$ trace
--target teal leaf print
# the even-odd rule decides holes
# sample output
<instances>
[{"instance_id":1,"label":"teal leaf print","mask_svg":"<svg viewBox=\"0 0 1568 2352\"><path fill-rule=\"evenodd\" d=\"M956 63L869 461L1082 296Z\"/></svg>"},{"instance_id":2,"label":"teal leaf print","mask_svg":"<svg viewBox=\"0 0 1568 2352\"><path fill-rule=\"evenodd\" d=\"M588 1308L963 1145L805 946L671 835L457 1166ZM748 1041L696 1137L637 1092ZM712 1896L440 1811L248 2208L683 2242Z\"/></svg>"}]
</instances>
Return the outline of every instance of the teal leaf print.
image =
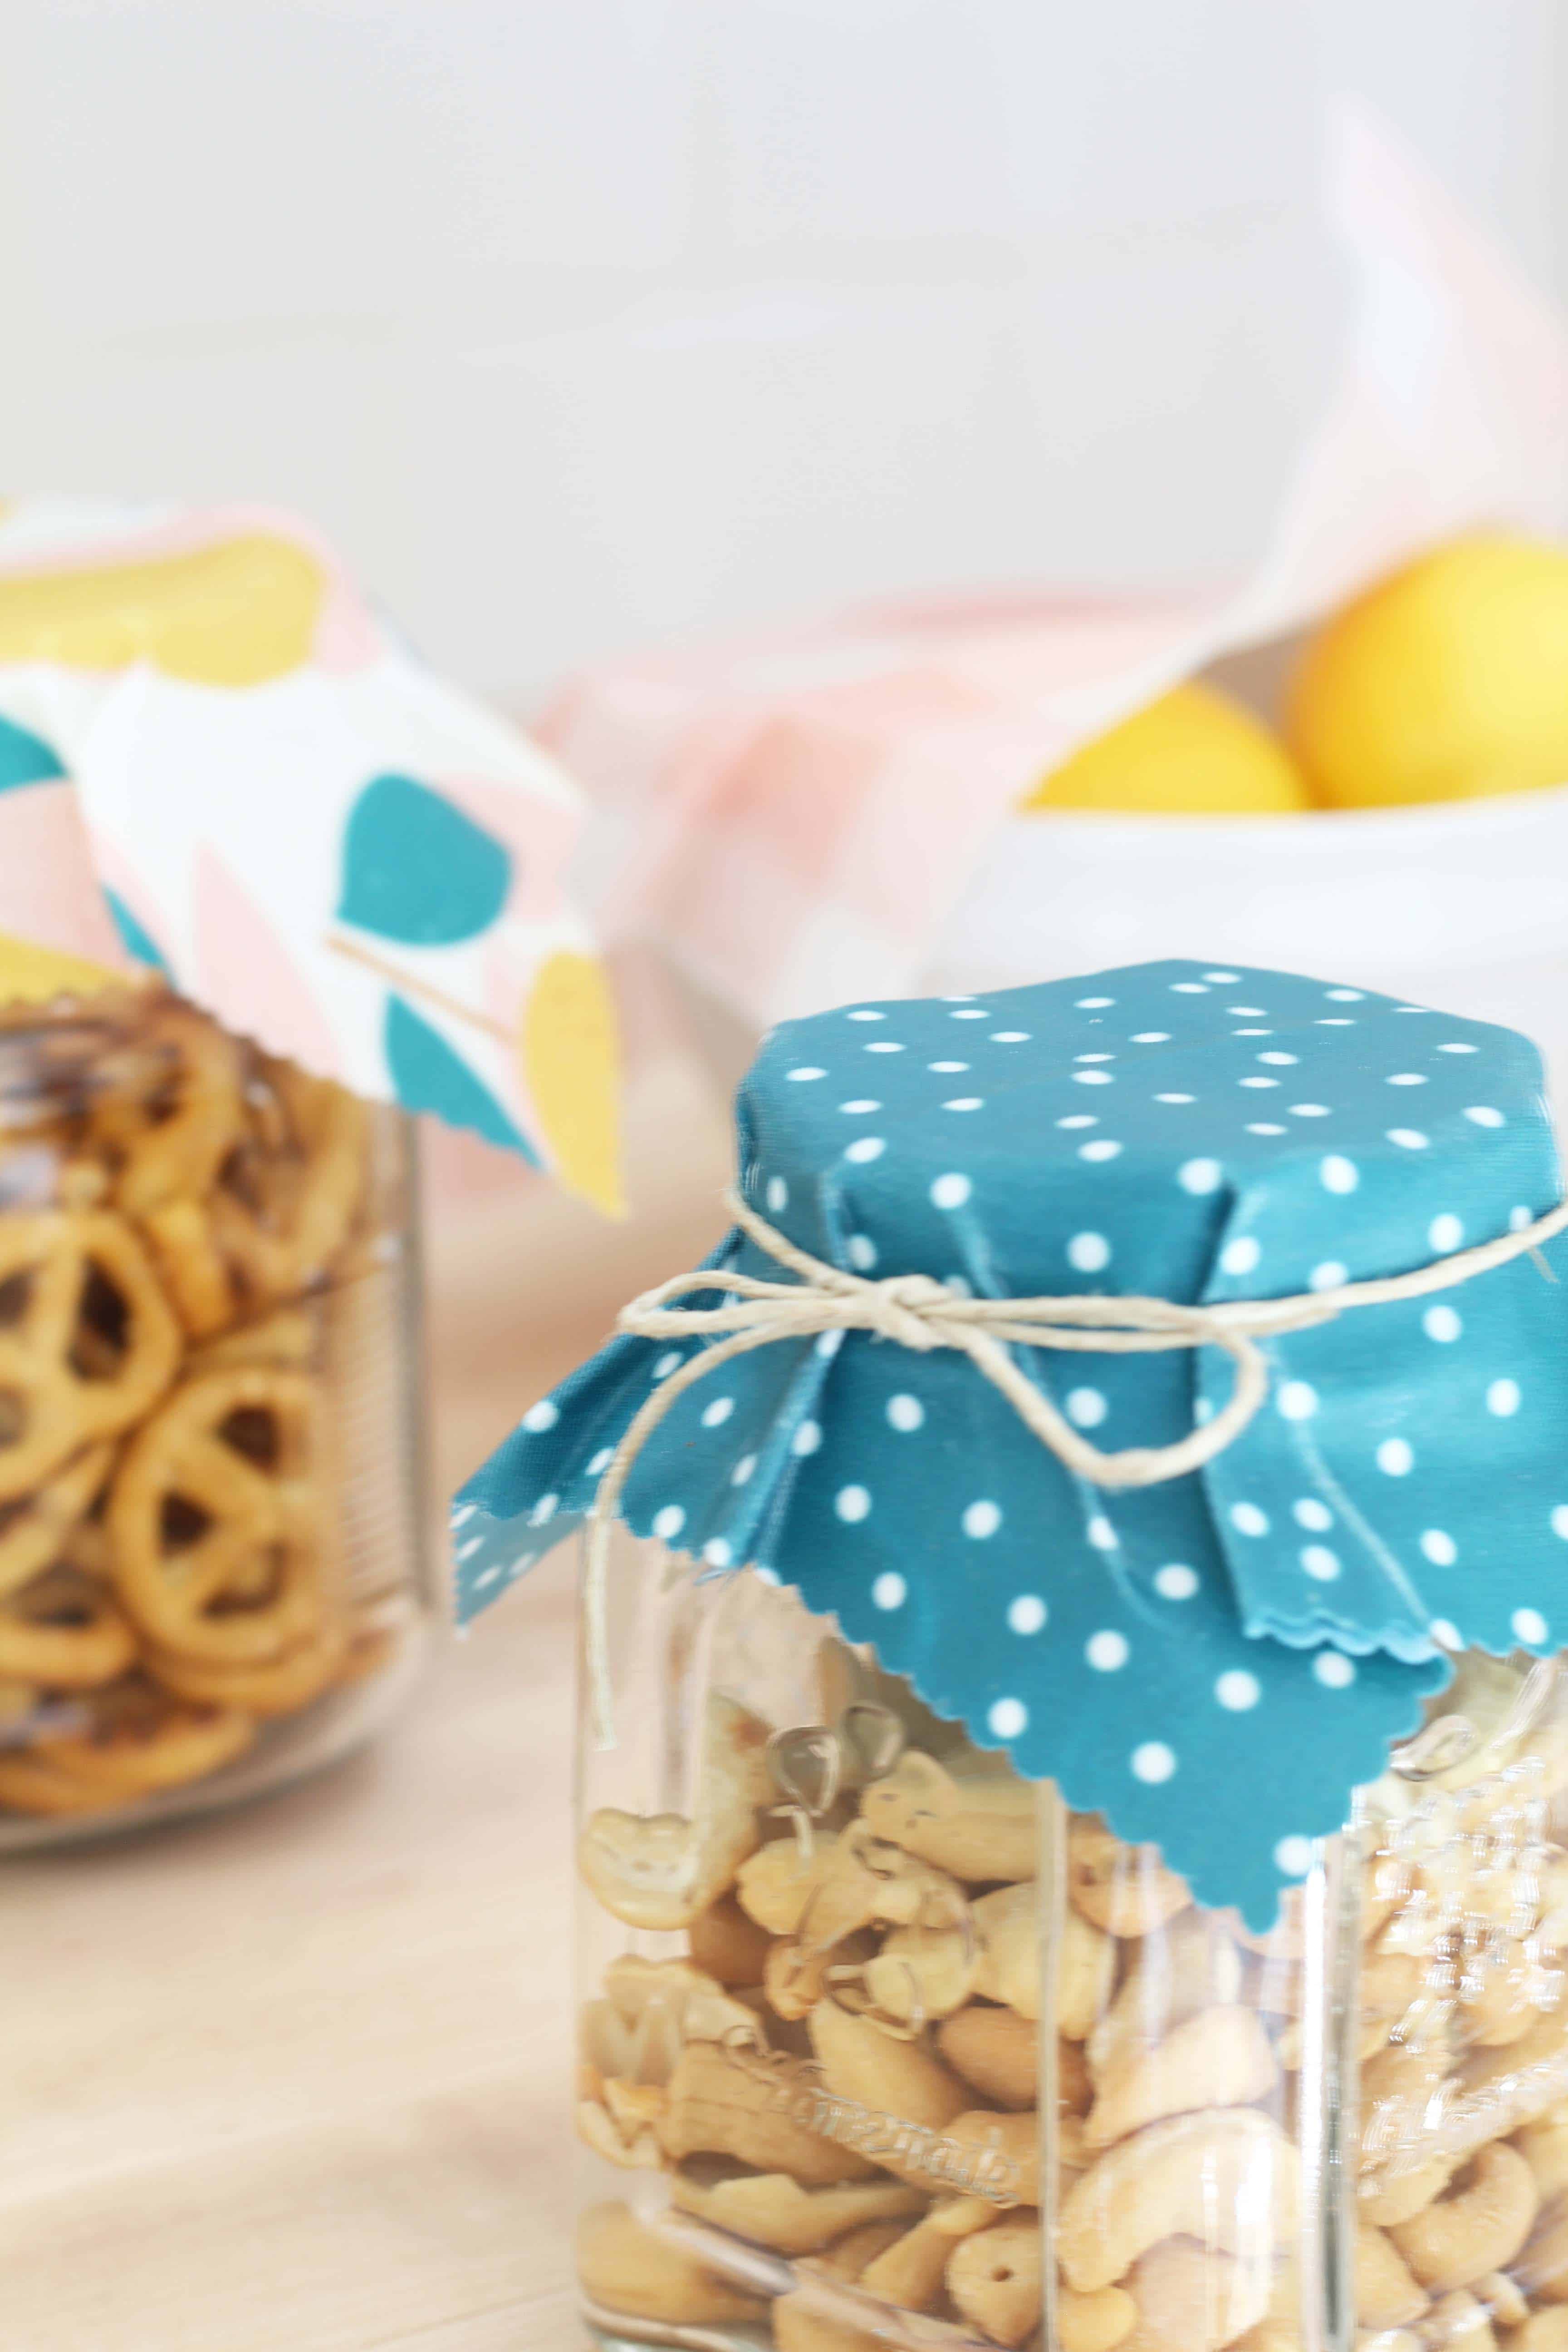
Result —
<instances>
[{"instance_id":1,"label":"teal leaf print","mask_svg":"<svg viewBox=\"0 0 1568 2352\"><path fill-rule=\"evenodd\" d=\"M380 937L410 946L439 948L469 940L487 929L499 916L511 886L511 857L504 845L466 815L442 793L407 776L388 772L373 779L359 793L350 813L344 837L340 919Z\"/></svg>"},{"instance_id":2,"label":"teal leaf print","mask_svg":"<svg viewBox=\"0 0 1568 2352\"><path fill-rule=\"evenodd\" d=\"M0 715L0 793L40 782L63 779L67 772L57 754L43 739Z\"/></svg>"},{"instance_id":3,"label":"teal leaf print","mask_svg":"<svg viewBox=\"0 0 1568 2352\"><path fill-rule=\"evenodd\" d=\"M434 1114L453 1126L475 1130L486 1140L518 1152L533 1166L540 1164L537 1155L500 1104L444 1039L399 996L388 997L384 1028L384 1046L395 1093L405 1108Z\"/></svg>"},{"instance_id":4,"label":"teal leaf print","mask_svg":"<svg viewBox=\"0 0 1568 2352\"><path fill-rule=\"evenodd\" d=\"M172 978L167 960L145 929L118 893L105 885L101 887L110 913L123 946L135 960L156 969Z\"/></svg>"}]
</instances>

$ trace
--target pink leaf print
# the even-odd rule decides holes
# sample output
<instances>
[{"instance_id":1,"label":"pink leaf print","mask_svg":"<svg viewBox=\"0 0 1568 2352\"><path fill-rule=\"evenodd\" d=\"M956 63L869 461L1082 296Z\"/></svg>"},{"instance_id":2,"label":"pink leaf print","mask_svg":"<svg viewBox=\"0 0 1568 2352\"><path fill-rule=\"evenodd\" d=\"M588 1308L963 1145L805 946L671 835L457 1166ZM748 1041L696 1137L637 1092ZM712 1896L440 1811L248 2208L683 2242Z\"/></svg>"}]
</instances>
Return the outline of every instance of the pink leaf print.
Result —
<instances>
[{"instance_id":1,"label":"pink leaf print","mask_svg":"<svg viewBox=\"0 0 1568 2352\"><path fill-rule=\"evenodd\" d=\"M194 891L197 991L203 1002L237 1034L254 1037L270 1052L295 1060L316 1075L341 1078L342 1068L335 1037L302 974L262 913L210 845L204 844L198 854Z\"/></svg>"}]
</instances>

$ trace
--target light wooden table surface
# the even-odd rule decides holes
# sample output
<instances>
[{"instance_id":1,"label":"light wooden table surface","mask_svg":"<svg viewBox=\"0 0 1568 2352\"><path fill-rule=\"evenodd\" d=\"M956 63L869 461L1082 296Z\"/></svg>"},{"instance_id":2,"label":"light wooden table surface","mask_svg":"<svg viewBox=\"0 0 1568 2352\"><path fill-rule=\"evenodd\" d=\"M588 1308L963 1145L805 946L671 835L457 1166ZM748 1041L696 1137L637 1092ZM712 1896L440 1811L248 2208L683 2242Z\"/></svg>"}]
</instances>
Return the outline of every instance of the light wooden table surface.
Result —
<instances>
[{"instance_id":1,"label":"light wooden table surface","mask_svg":"<svg viewBox=\"0 0 1568 2352\"><path fill-rule=\"evenodd\" d=\"M372 1750L280 1798L159 1832L0 1864L0 2348L16 2352L563 2352L578 2341L568 2283L571 2218L569 1836L574 1651L572 1558L558 1552L441 1662L405 1719ZM436 1220L431 1255L437 1477L443 1492L507 1430L521 1406L597 1340L631 1289L687 1264L714 1237L725 1147L710 1102L672 1080L646 1102L633 1138L639 1217L613 1232L536 1189L447 1203Z\"/></svg>"}]
</instances>

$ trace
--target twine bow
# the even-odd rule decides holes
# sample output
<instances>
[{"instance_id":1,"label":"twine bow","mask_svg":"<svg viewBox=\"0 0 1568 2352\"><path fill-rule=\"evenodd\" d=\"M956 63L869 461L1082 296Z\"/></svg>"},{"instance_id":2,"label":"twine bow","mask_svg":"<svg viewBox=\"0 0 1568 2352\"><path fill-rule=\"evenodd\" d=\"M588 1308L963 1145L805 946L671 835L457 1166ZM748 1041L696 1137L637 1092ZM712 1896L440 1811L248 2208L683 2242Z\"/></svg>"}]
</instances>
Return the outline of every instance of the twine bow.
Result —
<instances>
[{"instance_id":1,"label":"twine bow","mask_svg":"<svg viewBox=\"0 0 1568 2352\"><path fill-rule=\"evenodd\" d=\"M1191 1305L1158 1297L1089 1295L976 1299L921 1273L874 1280L830 1265L790 1242L731 1189L725 1203L739 1230L796 1279L781 1282L710 1267L678 1276L633 1298L616 1318L619 1330L649 1339L713 1339L649 1393L617 1445L588 1513L585 1603L595 1707L603 1737L610 1723L605 1614L609 1536L626 1479L647 1440L680 1394L734 1359L759 1347L837 1331L861 1330L921 1353L944 1349L963 1352L1067 1470L1104 1489L1125 1490L1164 1483L1199 1468L1227 1448L1247 1428L1268 1396L1269 1365L1258 1340L1329 1323L1344 1312L1449 1289L1530 1252L1568 1227L1568 1199L1524 1227L1400 1275L1275 1298ZM1236 1367L1232 1394L1211 1419L1169 1444L1105 1452L1090 1444L1008 1353L1015 1347L1101 1353L1142 1353L1206 1346L1223 1349ZM692 1290L729 1292L731 1304L700 1308L668 1303Z\"/></svg>"}]
</instances>

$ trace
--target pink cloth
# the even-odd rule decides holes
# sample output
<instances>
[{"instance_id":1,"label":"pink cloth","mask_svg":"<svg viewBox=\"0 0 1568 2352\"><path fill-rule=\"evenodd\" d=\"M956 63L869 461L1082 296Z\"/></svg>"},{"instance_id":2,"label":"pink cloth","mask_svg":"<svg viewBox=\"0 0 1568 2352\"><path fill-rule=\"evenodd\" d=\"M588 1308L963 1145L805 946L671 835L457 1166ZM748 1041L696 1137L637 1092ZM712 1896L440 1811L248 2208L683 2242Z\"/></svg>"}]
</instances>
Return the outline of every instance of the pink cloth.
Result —
<instances>
[{"instance_id":1,"label":"pink cloth","mask_svg":"<svg viewBox=\"0 0 1568 2352\"><path fill-rule=\"evenodd\" d=\"M758 1024L855 996L907 992L1012 804L1071 749L1215 656L1296 628L1426 544L1482 520L1555 529L1568 466L1568 335L1561 320L1458 215L1442 191L1364 111L1346 104L1336 118L1326 174L1324 206L1352 265L1352 323L1335 393L1301 454L1264 558L1249 578L1165 601L1047 595L946 600L879 607L724 644L611 663L571 684L544 716L542 737L589 790L597 808L586 863L606 934L658 943L705 988Z\"/></svg>"}]
</instances>

